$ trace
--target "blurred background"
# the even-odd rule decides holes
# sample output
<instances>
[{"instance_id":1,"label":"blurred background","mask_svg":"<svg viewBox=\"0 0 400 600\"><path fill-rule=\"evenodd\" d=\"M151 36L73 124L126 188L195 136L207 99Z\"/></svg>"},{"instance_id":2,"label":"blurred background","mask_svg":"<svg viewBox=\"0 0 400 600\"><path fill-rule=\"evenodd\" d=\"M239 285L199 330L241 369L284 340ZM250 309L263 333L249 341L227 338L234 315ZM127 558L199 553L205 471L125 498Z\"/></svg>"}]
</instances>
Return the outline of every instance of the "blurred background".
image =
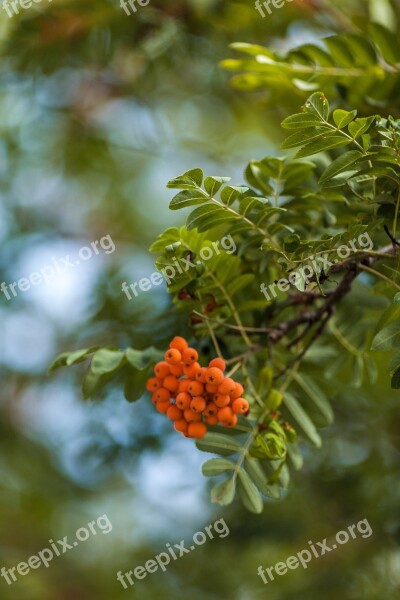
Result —
<instances>
[{"instance_id":1,"label":"blurred background","mask_svg":"<svg viewBox=\"0 0 400 600\"><path fill-rule=\"evenodd\" d=\"M113 524L112 533L95 537L10 586L0 579L0 597L5 600L118 600L123 598L241 600L391 599L400 598L400 450L398 394L388 389L386 372L377 386L353 390L341 381L331 395L336 413L335 425L323 431L324 447L319 451L305 447L305 468L294 476L291 489L282 502L268 504L260 517L246 512L237 503L225 510L210 504L208 484L199 471L206 456L176 433L145 399L129 405L117 386L99 403L83 403L79 386L84 370L83 365L47 376L47 367L58 352L95 345L164 347L172 327L182 332L186 326L169 308L169 299L162 285L129 301L121 289L122 281L133 282L155 271L148 246L166 226L182 224L183 215L167 210L172 191L165 189L166 181L197 165L212 175L230 176L238 184L248 161L270 154L282 155L280 121L302 103L302 95L287 98L286 105L273 106L262 93L244 93L229 87L229 76L217 63L233 54L227 45L238 40L286 49L345 29L352 21L360 27L372 19L392 27L400 3L387 0L293 0L263 20L251 0L153 0L129 17L116 0L44 0L10 18L0 10L0 128L0 258L1 280L9 284L71 256L73 266L11 299L0 293L1 402L0 435L0 566L11 568L48 545L48 539L61 539L105 513ZM258 565L268 567L306 547L308 540L319 541L366 517L374 532L368 540L360 537L328 555L265 586L257 574ZM116 580L116 572L130 570L182 539L190 540L194 533L223 516L231 532L228 537L211 541L125 591ZM76 265L79 249L110 235L116 250L96 254Z\"/></svg>"}]
</instances>

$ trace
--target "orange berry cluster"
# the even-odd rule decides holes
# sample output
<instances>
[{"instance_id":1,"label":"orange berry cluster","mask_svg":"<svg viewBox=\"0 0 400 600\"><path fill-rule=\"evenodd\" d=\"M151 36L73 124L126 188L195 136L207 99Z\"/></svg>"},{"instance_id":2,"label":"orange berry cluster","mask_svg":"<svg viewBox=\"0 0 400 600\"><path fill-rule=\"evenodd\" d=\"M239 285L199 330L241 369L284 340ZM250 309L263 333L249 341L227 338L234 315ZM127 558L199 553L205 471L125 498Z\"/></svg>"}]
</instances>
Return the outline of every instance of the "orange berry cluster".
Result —
<instances>
[{"instance_id":1,"label":"orange berry cluster","mask_svg":"<svg viewBox=\"0 0 400 600\"><path fill-rule=\"evenodd\" d=\"M215 425L219 423L227 427L235 427L238 420L237 414L246 414L249 409L249 403L242 396L244 389L241 384L228 377L223 376L226 366L224 359L216 358L210 361L208 367L202 367L198 361L198 352L193 348L189 347L188 343L184 338L177 336L171 341L170 346L164 356L165 360L157 363L154 368L155 376L148 379L146 386L152 394L152 401L159 412L166 414L169 419L174 421L174 429L187 437L200 439L207 433L207 425Z\"/></svg>"}]
</instances>

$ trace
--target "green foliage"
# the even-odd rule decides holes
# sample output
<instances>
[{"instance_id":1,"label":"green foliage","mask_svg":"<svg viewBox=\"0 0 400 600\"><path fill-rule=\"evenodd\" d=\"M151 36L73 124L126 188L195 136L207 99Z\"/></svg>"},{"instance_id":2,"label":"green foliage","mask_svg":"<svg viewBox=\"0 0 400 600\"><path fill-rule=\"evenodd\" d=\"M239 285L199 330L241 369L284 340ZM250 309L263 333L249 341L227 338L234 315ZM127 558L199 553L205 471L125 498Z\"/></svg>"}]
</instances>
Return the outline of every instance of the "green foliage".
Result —
<instances>
[{"instance_id":1,"label":"green foliage","mask_svg":"<svg viewBox=\"0 0 400 600\"><path fill-rule=\"evenodd\" d=\"M232 85L243 90L265 90L284 101L287 96L294 93L300 96L308 92L324 88L329 96L336 96L338 89L345 90L349 105L390 106L397 99L400 83L400 43L398 37L378 23L370 23L367 35L348 33L328 36L322 39L319 45L307 43L285 53L246 43L234 43L230 47L246 56L239 59L226 59L220 64L229 71L241 72L232 78ZM314 120L311 116L308 121L311 127Z\"/></svg>"},{"instance_id":2,"label":"green foliage","mask_svg":"<svg viewBox=\"0 0 400 600\"><path fill-rule=\"evenodd\" d=\"M301 442L306 441L320 449L323 440L319 429L332 424L334 415L330 400L338 374L348 376L349 386L360 387L366 376L373 385L378 371L371 351L395 351L390 366L393 388L400 388L400 310L399 293L387 308L393 288L399 289L397 236L400 198L400 121L375 115L357 118L357 110L331 109L326 95L315 91L306 101L301 112L287 117L281 126L292 132L283 144L284 149L298 148L294 158L267 157L249 162L245 170L246 185L231 185L229 176L205 176L201 168L195 168L169 181L168 188L180 191L170 201L170 210L186 209L186 226L170 228L160 234L149 250L157 255L156 266L164 275L174 306L186 316L195 338L229 359L230 373L243 383L250 410L232 430L215 425L196 445L199 450L217 455L202 466L205 477L223 477L211 489L212 502L229 505L238 493L246 509L260 514L265 498L277 500L290 481L289 467L302 468ZM156 349L120 351L112 348L93 348L59 356L52 368L72 364L93 357L83 383L84 397L95 397L116 374L123 375L127 400L133 401L142 395L151 366L161 357ZM334 60L341 62L339 82L345 82L354 70L377 73L378 50L355 36L335 36L326 40L326 78L335 72ZM299 61L302 53L296 52L281 73L295 85L292 75L303 72L293 61ZM271 54L258 51L254 60L264 68L276 68ZM262 283L283 281L286 288L264 297ZM309 365L317 360L323 369L324 383L309 374ZM378 284L355 281L363 271L377 279ZM303 269L286 298L281 295L291 287L286 280ZM373 317L374 311L385 309L376 326ZM357 53L355 62L350 59L350 50ZM241 49L253 56L250 46ZM337 252L345 247L345 259ZM321 62L325 53L317 53Z\"/></svg>"}]
</instances>

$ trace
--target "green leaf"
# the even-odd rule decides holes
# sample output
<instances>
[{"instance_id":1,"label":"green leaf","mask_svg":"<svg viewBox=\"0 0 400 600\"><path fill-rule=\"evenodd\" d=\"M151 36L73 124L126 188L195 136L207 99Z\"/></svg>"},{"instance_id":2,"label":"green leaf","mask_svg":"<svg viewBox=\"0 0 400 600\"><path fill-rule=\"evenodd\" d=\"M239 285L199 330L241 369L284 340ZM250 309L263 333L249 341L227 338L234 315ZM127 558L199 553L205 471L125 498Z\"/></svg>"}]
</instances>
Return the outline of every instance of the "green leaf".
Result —
<instances>
[{"instance_id":1,"label":"green leaf","mask_svg":"<svg viewBox=\"0 0 400 600\"><path fill-rule=\"evenodd\" d=\"M190 231L196 227L199 232L203 232L213 228L221 224L225 224L240 218L227 212L225 208L212 204L207 204L192 211L187 220L187 227Z\"/></svg>"},{"instance_id":2,"label":"green leaf","mask_svg":"<svg viewBox=\"0 0 400 600\"><path fill-rule=\"evenodd\" d=\"M269 394L273 381L273 374L274 376L273 370L268 366L264 366L258 373L255 387L258 393L261 398L265 397Z\"/></svg>"},{"instance_id":3,"label":"green leaf","mask_svg":"<svg viewBox=\"0 0 400 600\"><path fill-rule=\"evenodd\" d=\"M251 479L258 489L264 496L269 497L275 499L280 499L280 494L279 487L276 485L270 485L268 477L263 468L259 460L251 457L247 456L245 461L246 467L247 472Z\"/></svg>"},{"instance_id":4,"label":"green leaf","mask_svg":"<svg viewBox=\"0 0 400 600\"><path fill-rule=\"evenodd\" d=\"M140 399L144 394L146 390L146 382L149 376L149 369L142 370L138 370L133 368L127 367L127 374L125 378L124 389L124 393L125 399L129 402L134 402Z\"/></svg>"},{"instance_id":5,"label":"green leaf","mask_svg":"<svg viewBox=\"0 0 400 600\"><path fill-rule=\"evenodd\" d=\"M391 385L392 389L400 389L400 366L395 372L392 377L391 381Z\"/></svg>"},{"instance_id":6,"label":"green leaf","mask_svg":"<svg viewBox=\"0 0 400 600\"><path fill-rule=\"evenodd\" d=\"M306 112L292 115L286 118L281 124L282 127L286 129L302 129L307 128L314 127L321 124L321 119L317 115Z\"/></svg>"},{"instance_id":7,"label":"green leaf","mask_svg":"<svg viewBox=\"0 0 400 600\"><path fill-rule=\"evenodd\" d=\"M343 128L353 121L357 114L357 110L354 110L350 112L340 109L338 109L333 112L333 119L337 127L342 128Z\"/></svg>"},{"instance_id":8,"label":"green leaf","mask_svg":"<svg viewBox=\"0 0 400 600\"><path fill-rule=\"evenodd\" d=\"M214 458L205 462L202 466L202 471L203 475L207 477L211 477L219 475L227 471L235 470L235 464L228 460L220 458Z\"/></svg>"},{"instance_id":9,"label":"green leaf","mask_svg":"<svg viewBox=\"0 0 400 600\"><path fill-rule=\"evenodd\" d=\"M234 186L228 185L230 186L225 186L220 195L221 199L226 206L229 206L234 203L234 201L249 190L249 188L245 186Z\"/></svg>"},{"instance_id":10,"label":"green leaf","mask_svg":"<svg viewBox=\"0 0 400 600\"><path fill-rule=\"evenodd\" d=\"M317 447L321 447L322 443L321 439L317 431L315 426L296 398L292 394L285 392L284 404L302 429L307 438Z\"/></svg>"},{"instance_id":11,"label":"green leaf","mask_svg":"<svg viewBox=\"0 0 400 600\"><path fill-rule=\"evenodd\" d=\"M267 431L256 435L252 446L250 450L250 455L256 458L267 459L281 459L285 457L287 449L285 441L275 434Z\"/></svg>"},{"instance_id":12,"label":"green leaf","mask_svg":"<svg viewBox=\"0 0 400 600\"><path fill-rule=\"evenodd\" d=\"M215 195L224 183L225 183L229 182L231 178L229 177L218 177L210 176L205 178L204 183L204 187L207 192L211 197Z\"/></svg>"},{"instance_id":13,"label":"green leaf","mask_svg":"<svg viewBox=\"0 0 400 600\"><path fill-rule=\"evenodd\" d=\"M95 353L92 360L91 367L93 374L98 376L113 372L120 368L125 360L125 354L123 351L107 349L108 348L102 348Z\"/></svg>"},{"instance_id":14,"label":"green leaf","mask_svg":"<svg viewBox=\"0 0 400 600\"><path fill-rule=\"evenodd\" d=\"M376 116L372 116L365 118L359 118L349 124L348 129L349 133L351 134L354 139L365 133L366 133L376 118Z\"/></svg>"},{"instance_id":15,"label":"green leaf","mask_svg":"<svg viewBox=\"0 0 400 600\"><path fill-rule=\"evenodd\" d=\"M208 432L205 437L201 439L196 441L196 445L199 450L212 453L226 455L230 455L240 451L241 450L241 446L235 439L223 434L211 432Z\"/></svg>"},{"instance_id":16,"label":"green leaf","mask_svg":"<svg viewBox=\"0 0 400 600\"><path fill-rule=\"evenodd\" d=\"M92 347L84 349L77 350L72 352L66 352L61 354L57 356L48 368L48 372L51 372L58 368L66 366L70 366L77 363L84 361L89 355L95 353L99 348L99 346L92 346Z\"/></svg>"},{"instance_id":17,"label":"green leaf","mask_svg":"<svg viewBox=\"0 0 400 600\"><path fill-rule=\"evenodd\" d=\"M135 369L142 370L146 369L149 365L157 362L163 360L163 353L152 346L143 350L137 350L129 347L126 351L126 356L128 363L134 367Z\"/></svg>"},{"instance_id":18,"label":"green leaf","mask_svg":"<svg viewBox=\"0 0 400 600\"><path fill-rule=\"evenodd\" d=\"M240 469L238 474L239 478L238 485L238 490L244 505L249 511L254 513L259 514L263 511L263 502L259 492L257 488L248 475L244 469Z\"/></svg>"},{"instance_id":19,"label":"green leaf","mask_svg":"<svg viewBox=\"0 0 400 600\"><path fill-rule=\"evenodd\" d=\"M233 500L235 495L236 485L236 481L233 477L226 480L215 485L211 490L211 497L212 503L216 503L225 506L230 504Z\"/></svg>"},{"instance_id":20,"label":"green leaf","mask_svg":"<svg viewBox=\"0 0 400 600\"><path fill-rule=\"evenodd\" d=\"M200 168L196 168L188 171L182 175L168 182L167 187L170 188L186 189L190 189L202 186L203 176L203 172Z\"/></svg>"},{"instance_id":21,"label":"green leaf","mask_svg":"<svg viewBox=\"0 0 400 600\"><path fill-rule=\"evenodd\" d=\"M333 131L328 127L323 126L319 127L316 127L312 129L302 130L290 135L289 137L285 139L281 146L282 149L290 149L296 147L301 146L312 141L318 140L328 133L331 133Z\"/></svg>"},{"instance_id":22,"label":"green leaf","mask_svg":"<svg viewBox=\"0 0 400 600\"><path fill-rule=\"evenodd\" d=\"M310 112L317 115L321 119L319 120L327 121L329 114L329 104L327 99L323 93L319 92L315 92L307 101L305 105L306 109Z\"/></svg>"},{"instance_id":23,"label":"green leaf","mask_svg":"<svg viewBox=\"0 0 400 600\"><path fill-rule=\"evenodd\" d=\"M334 420L334 416L332 408L325 394L317 385L312 379L305 375L300 375L299 373L295 375L295 379L298 384L308 396L312 401L318 409L324 418L327 424L331 424Z\"/></svg>"},{"instance_id":24,"label":"green leaf","mask_svg":"<svg viewBox=\"0 0 400 600\"><path fill-rule=\"evenodd\" d=\"M169 207L172 210L179 210L179 209L200 204L203 204L208 201L207 195L201 190L195 189L197 190L185 190L177 194L171 201Z\"/></svg>"},{"instance_id":25,"label":"green leaf","mask_svg":"<svg viewBox=\"0 0 400 600\"><path fill-rule=\"evenodd\" d=\"M384 351L390 350L400 345L400 323L393 323L379 332L374 338L372 343L371 350L375 350Z\"/></svg>"},{"instance_id":26,"label":"green leaf","mask_svg":"<svg viewBox=\"0 0 400 600\"><path fill-rule=\"evenodd\" d=\"M326 136L320 140L307 144L295 154L297 158L309 156L341 146L345 146L350 144L350 140L342 136L332 134L334 135Z\"/></svg>"},{"instance_id":27,"label":"green leaf","mask_svg":"<svg viewBox=\"0 0 400 600\"><path fill-rule=\"evenodd\" d=\"M349 151L340 156L330 164L326 170L323 173L318 183L323 183L328 180L345 171L350 170L351 165L353 165L358 160L363 157L363 153L353 150L355 151Z\"/></svg>"}]
</instances>

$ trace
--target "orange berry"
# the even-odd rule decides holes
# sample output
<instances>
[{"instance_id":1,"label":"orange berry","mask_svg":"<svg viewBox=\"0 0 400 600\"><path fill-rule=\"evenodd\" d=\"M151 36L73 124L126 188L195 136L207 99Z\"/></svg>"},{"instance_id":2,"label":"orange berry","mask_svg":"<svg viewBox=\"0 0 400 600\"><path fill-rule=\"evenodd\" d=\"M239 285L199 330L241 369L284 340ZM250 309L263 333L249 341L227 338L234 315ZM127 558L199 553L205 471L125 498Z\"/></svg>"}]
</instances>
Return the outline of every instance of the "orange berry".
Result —
<instances>
[{"instance_id":1,"label":"orange berry","mask_svg":"<svg viewBox=\"0 0 400 600\"><path fill-rule=\"evenodd\" d=\"M229 395L226 395L218 393L214 395L213 400L216 406L220 408L222 408L229 405L231 400Z\"/></svg>"},{"instance_id":2,"label":"orange berry","mask_svg":"<svg viewBox=\"0 0 400 600\"><path fill-rule=\"evenodd\" d=\"M218 391L218 385L210 384L211 383L206 383L206 391L210 393L211 394L217 393Z\"/></svg>"},{"instance_id":3,"label":"orange berry","mask_svg":"<svg viewBox=\"0 0 400 600\"><path fill-rule=\"evenodd\" d=\"M226 367L226 365L225 361L221 358L215 358L210 361L209 366L211 368L217 368L221 370L221 371L225 371Z\"/></svg>"},{"instance_id":4,"label":"orange berry","mask_svg":"<svg viewBox=\"0 0 400 600\"><path fill-rule=\"evenodd\" d=\"M189 384L188 391L194 396L199 396L203 393L204 389L204 385L200 382L195 380Z\"/></svg>"},{"instance_id":5,"label":"orange berry","mask_svg":"<svg viewBox=\"0 0 400 600\"><path fill-rule=\"evenodd\" d=\"M184 434L186 434L188 429L188 423L183 419L182 419L174 422L174 426L175 430Z\"/></svg>"},{"instance_id":6,"label":"orange berry","mask_svg":"<svg viewBox=\"0 0 400 600\"><path fill-rule=\"evenodd\" d=\"M190 408L193 412L198 413L202 413L206 407L206 400L201 396L195 396L192 400L190 406Z\"/></svg>"},{"instance_id":7,"label":"orange berry","mask_svg":"<svg viewBox=\"0 0 400 600\"><path fill-rule=\"evenodd\" d=\"M155 377L152 377L147 380L146 387L147 390L153 392L162 387L162 381L159 379Z\"/></svg>"},{"instance_id":8,"label":"orange berry","mask_svg":"<svg viewBox=\"0 0 400 600\"><path fill-rule=\"evenodd\" d=\"M199 439L203 438L206 434L207 432L207 428L205 424L201 422L196 422L198 423L191 423L188 428L188 436L194 438Z\"/></svg>"},{"instance_id":9,"label":"orange berry","mask_svg":"<svg viewBox=\"0 0 400 600\"><path fill-rule=\"evenodd\" d=\"M168 418L173 421L178 421L183 419L183 412L175 405L170 405L166 413Z\"/></svg>"},{"instance_id":10,"label":"orange berry","mask_svg":"<svg viewBox=\"0 0 400 600\"><path fill-rule=\"evenodd\" d=\"M179 393L183 392L187 392L188 388L190 384L190 380L188 379L183 379L179 381L179 387L178 389Z\"/></svg>"},{"instance_id":11,"label":"orange berry","mask_svg":"<svg viewBox=\"0 0 400 600\"><path fill-rule=\"evenodd\" d=\"M228 406L225 407L220 409L219 408L217 415L220 422L224 422L229 420L233 417L233 413L232 409Z\"/></svg>"},{"instance_id":12,"label":"orange berry","mask_svg":"<svg viewBox=\"0 0 400 600\"><path fill-rule=\"evenodd\" d=\"M190 409L188 409L184 411L184 418L188 423L192 423L197 422L201 420L201 414L196 413Z\"/></svg>"},{"instance_id":13,"label":"orange berry","mask_svg":"<svg viewBox=\"0 0 400 600\"><path fill-rule=\"evenodd\" d=\"M197 374L201 369L201 365L197 362L195 362L191 364L191 365L183 367L183 373L188 377L191 379L195 379L197 375Z\"/></svg>"},{"instance_id":14,"label":"orange berry","mask_svg":"<svg viewBox=\"0 0 400 600\"><path fill-rule=\"evenodd\" d=\"M175 365L170 365L170 372L173 376L174 375L179 378L183 373L183 368L182 364L177 364Z\"/></svg>"},{"instance_id":15,"label":"orange berry","mask_svg":"<svg viewBox=\"0 0 400 600\"><path fill-rule=\"evenodd\" d=\"M170 392L168 389L164 388L160 388L154 393L154 397L155 397L157 401L164 402L169 401L170 399Z\"/></svg>"},{"instance_id":16,"label":"orange berry","mask_svg":"<svg viewBox=\"0 0 400 600\"><path fill-rule=\"evenodd\" d=\"M218 388L218 392L221 394L228 394L228 395L235 391L236 387L236 383L233 379L229 378L224 378L222 382L220 384Z\"/></svg>"},{"instance_id":17,"label":"orange berry","mask_svg":"<svg viewBox=\"0 0 400 600\"><path fill-rule=\"evenodd\" d=\"M159 401L156 403L156 407L159 412L165 414L171 405L169 401Z\"/></svg>"},{"instance_id":18,"label":"orange berry","mask_svg":"<svg viewBox=\"0 0 400 600\"><path fill-rule=\"evenodd\" d=\"M234 391L230 393L231 398L233 399L240 398L244 392L244 388L243 387L240 383L236 382L235 383L235 389Z\"/></svg>"},{"instance_id":19,"label":"orange berry","mask_svg":"<svg viewBox=\"0 0 400 600\"><path fill-rule=\"evenodd\" d=\"M206 382L206 378L207 368L205 367L200 367L200 370L197 371L196 376L195 376L197 381L201 381L200 382L205 384Z\"/></svg>"},{"instance_id":20,"label":"orange berry","mask_svg":"<svg viewBox=\"0 0 400 600\"><path fill-rule=\"evenodd\" d=\"M227 427L232 428L236 426L238 421L238 418L236 414L233 414L231 418L228 419L223 421L222 424Z\"/></svg>"},{"instance_id":21,"label":"orange berry","mask_svg":"<svg viewBox=\"0 0 400 600\"><path fill-rule=\"evenodd\" d=\"M156 393L154 392L151 397L151 400L153 404L156 404L158 400L156 397Z\"/></svg>"},{"instance_id":22,"label":"orange berry","mask_svg":"<svg viewBox=\"0 0 400 600\"><path fill-rule=\"evenodd\" d=\"M181 362L182 356L178 349L171 348L170 349L166 351L164 356L167 363L171 365L177 364Z\"/></svg>"},{"instance_id":23,"label":"orange berry","mask_svg":"<svg viewBox=\"0 0 400 600\"><path fill-rule=\"evenodd\" d=\"M175 403L178 408L182 410L184 410L189 409L192 397L188 393L184 392L181 392L177 395Z\"/></svg>"},{"instance_id":24,"label":"orange berry","mask_svg":"<svg viewBox=\"0 0 400 600\"><path fill-rule=\"evenodd\" d=\"M217 425L218 423L218 417L214 415L211 415L206 417L206 422L210 425Z\"/></svg>"},{"instance_id":25,"label":"orange berry","mask_svg":"<svg viewBox=\"0 0 400 600\"><path fill-rule=\"evenodd\" d=\"M198 359L198 352L193 348L189 347L182 351L182 359L185 364L185 365L189 365L197 361Z\"/></svg>"},{"instance_id":26,"label":"orange berry","mask_svg":"<svg viewBox=\"0 0 400 600\"><path fill-rule=\"evenodd\" d=\"M170 374L170 368L169 364L165 361L160 361L155 365L154 370L155 373L158 378L163 379L168 375Z\"/></svg>"},{"instance_id":27,"label":"orange berry","mask_svg":"<svg viewBox=\"0 0 400 600\"><path fill-rule=\"evenodd\" d=\"M218 408L214 402L210 402L206 407L204 411L204 415L205 413L206 417L213 416L213 417L217 415L218 409Z\"/></svg>"},{"instance_id":28,"label":"orange berry","mask_svg":"<svg viewBox=\"0 0 400 600\"><path fill-rule=\"evenodd\" d=\"M188 349L188 343L184 338L179 336L175 336L169 345L171 349L176 349L182 353L187 347Z\"/></svg>"},{"instance_id":29,"label":"orange berry","mask_svg":"<svg viewBox=\"0 0 400 600\"><path fill-rule=\"evenodd\" d=\"M214 385L218 385L222 383L224 381L224 377L223 373L220 369L215 367L210 367L212 368L208 368L207 372L206 377L207 382Z\"/></svg>"},{"instance_id":30,"label":"orange berry","mask_svg":"<svg viewBox=\"0 0 400 600\"><path fill-rule=\"evenodd\" d=\"M232 409L234 413L239 414L244 414L248 412L249 408L249 404L247 400L243 398L238 398L233 401L232 405Z\"/></svg>"},{"instance_id":31,"label":"orange berry","mask_svg":"<svg viewBox=\"0 0 400 600\"><path fill-rule=\"evenodd\" d=\"M176 376L172 375L169 375L163 379L163 387L164 387L168 390L174 392L178 390L179 385L179 381Z\"/></svg>"}]
</instances>

